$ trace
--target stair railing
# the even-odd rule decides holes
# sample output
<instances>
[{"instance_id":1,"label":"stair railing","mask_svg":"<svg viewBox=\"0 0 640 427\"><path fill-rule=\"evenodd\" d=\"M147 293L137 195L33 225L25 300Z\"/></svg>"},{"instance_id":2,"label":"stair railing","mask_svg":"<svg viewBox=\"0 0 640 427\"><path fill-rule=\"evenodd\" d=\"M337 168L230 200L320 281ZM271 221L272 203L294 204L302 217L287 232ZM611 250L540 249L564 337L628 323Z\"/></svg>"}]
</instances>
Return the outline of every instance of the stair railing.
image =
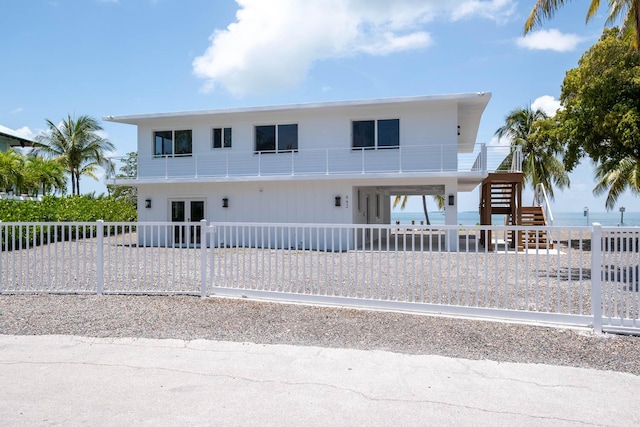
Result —
<instances>
[{"instance_id":1,"label":"stair railing","mask_svg":"<svg viewBox=\"0 0 640 427\"><path fill-rule=\"evenodd\" d=\"M547 218L548 225L552 226L554 221L553 215L547 194L545 188L544 184L539 183L535 186L534 193L533 202L533 206L541 206L545 214L546 220Z\"/></svg>"},{"instance_id":2,"label":"stair railing","mask_svg":"<svg viewBox=\"0 0 640 427\"><path fill-rule=\"evenodd\" d=\"M512 153L512 158L510 172L522 172L522 148L518 145L516 145L513 150Z\"/></svg>"}]
</instances>

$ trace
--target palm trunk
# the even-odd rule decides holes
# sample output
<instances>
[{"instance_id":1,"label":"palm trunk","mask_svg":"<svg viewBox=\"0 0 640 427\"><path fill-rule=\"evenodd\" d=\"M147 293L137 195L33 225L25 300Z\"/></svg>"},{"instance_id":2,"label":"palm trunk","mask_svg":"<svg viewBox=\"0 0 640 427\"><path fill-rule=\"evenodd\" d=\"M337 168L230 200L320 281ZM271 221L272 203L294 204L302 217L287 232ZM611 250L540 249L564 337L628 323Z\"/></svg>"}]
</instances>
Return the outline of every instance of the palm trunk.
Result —
<instances>
[{"instance_id":1,"label":"palm trunk","mask_svg":"<svg viewBox=\"0 0 640 427\"><path fill-rule=\"evenodd\" d=\"M423 209L425 215L426 223L427 225L431 225L430 222L430 221L427 208L426 195L422 195L422 199Z\"/></svg>"},{"instance_id":2,"label":"palm trunk","mask_svg":"<svg viewBox=\"0 0 640 427\"><path fill-rule=\"evenodd\" d=\"M635 26L636 46L636 50L640 51L640 1L635 1L635 3L632 7L634 12Z\"/></svg>"}]
</instances>

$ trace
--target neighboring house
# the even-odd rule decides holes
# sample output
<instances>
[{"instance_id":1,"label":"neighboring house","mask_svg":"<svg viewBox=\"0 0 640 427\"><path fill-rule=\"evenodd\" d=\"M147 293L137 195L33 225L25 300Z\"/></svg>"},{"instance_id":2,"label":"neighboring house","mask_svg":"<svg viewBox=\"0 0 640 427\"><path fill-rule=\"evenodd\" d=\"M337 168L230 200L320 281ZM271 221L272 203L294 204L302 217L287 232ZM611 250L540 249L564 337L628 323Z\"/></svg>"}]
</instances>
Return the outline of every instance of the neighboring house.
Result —
<instances>
[{"instance_id":1,"label":"neighboring house","mask_svg":"<svg viewBox=\"0 0 640 427\"><path fill-rule=\"evenodd\" d=\"M5 152L14 147L30 147L33 145L34 141L21 135L15 131L4 126L0 125L0 152ZM0 199L5 199L7 198L19 200L32 200L33 198L26 196L22 196L4 193L4 190L0 192Z\"/></svg>"},{"instance_id":2,"label":"neighboring house","mask_svg":"<svg viewBox=\"0 0 640 427\"><path fill-rule=\"evenodd\" d=\"M445 224L456 224L458 192L471 191L487 177L486 148L475 144L480 118L491 96L488 92L475 93L316 103L292 105L104 117L108 121L136 125L138 129L138 154L137 177L110 181L115 184L137 186L139 221L199 221L203 219L220 222L375 224L390 224L390 197L397 195L445 195Z\"/></svg>"},{"instance_id":3,"label":"neighboring house","mask_svg":"<svg viewBox=\"0 0 640 427\"><path fill-rule=\"evenodd\" d=\"M29 147L33 145L34 141L19 134L15 131L6 127L0 125L0 152L8 151L11 147Z\"/></svg>"}]
</instances>

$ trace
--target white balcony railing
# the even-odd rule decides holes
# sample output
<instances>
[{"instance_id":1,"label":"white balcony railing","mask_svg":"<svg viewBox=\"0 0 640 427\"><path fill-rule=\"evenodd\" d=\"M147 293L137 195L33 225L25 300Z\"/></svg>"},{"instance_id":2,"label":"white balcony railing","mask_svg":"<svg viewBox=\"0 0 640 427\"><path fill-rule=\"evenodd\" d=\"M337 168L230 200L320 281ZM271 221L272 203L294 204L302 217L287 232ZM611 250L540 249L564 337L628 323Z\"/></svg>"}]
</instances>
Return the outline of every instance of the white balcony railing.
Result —
<instances>
[{"instance_id":1,"label":"white balcony railing","mask_svg":"<svg viewBox=\"0 0 640 427\"><path fill-rule=\"evenodd\" d=\"M510 151L509 147L496 147L483 144L477 146L473 153L458 154L456 145L412 146L372 150L362 149L314 149L283 152L243 152L228 150L219 150L187 156L155 156L138 154L137 166L128 171L123 167L125 158L113 158L108 179L121 179L124 175L129 179L180 179L283 176L345 175L376 173L395 174L404 174L420 172L457 172L461 171L482 172L495 169Z\"/></svg>"}]
</instances>

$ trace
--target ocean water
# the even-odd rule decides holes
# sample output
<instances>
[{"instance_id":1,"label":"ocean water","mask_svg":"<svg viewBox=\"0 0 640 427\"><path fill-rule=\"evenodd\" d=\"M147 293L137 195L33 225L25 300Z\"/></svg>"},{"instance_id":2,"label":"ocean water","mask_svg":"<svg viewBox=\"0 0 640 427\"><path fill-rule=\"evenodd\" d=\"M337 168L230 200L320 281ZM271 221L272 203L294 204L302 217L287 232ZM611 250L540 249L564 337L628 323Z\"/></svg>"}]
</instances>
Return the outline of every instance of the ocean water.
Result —
<instances>
[{"instance_id":1,"label":"ocean water","mask_svg":"<svg viewBox=\"0 0 640 427\"><path fill-rule=\"evenodd\" d=\"M604 226L616 226L620 225L629 226L640 226L640 212L624 212L623 221L621 225L621 215L619 211L603 212L589 212L588 222L583 210L579 212L554 212L554 226L582 226L597 222ZM425 220L424 212L414 212L392 211L391 216L392 224L399 220L401 224L411 224L412 219L417 224ZM458 224L465 225L477 225L480 221L479 213L475 211L458 212ZM432 224L444 224L444 213L439 211L433 211L428 213ZM495 215L493 219L494 225L500 225L504 224L504 216L500 215Z\"/></svg>"}]
</instances>

